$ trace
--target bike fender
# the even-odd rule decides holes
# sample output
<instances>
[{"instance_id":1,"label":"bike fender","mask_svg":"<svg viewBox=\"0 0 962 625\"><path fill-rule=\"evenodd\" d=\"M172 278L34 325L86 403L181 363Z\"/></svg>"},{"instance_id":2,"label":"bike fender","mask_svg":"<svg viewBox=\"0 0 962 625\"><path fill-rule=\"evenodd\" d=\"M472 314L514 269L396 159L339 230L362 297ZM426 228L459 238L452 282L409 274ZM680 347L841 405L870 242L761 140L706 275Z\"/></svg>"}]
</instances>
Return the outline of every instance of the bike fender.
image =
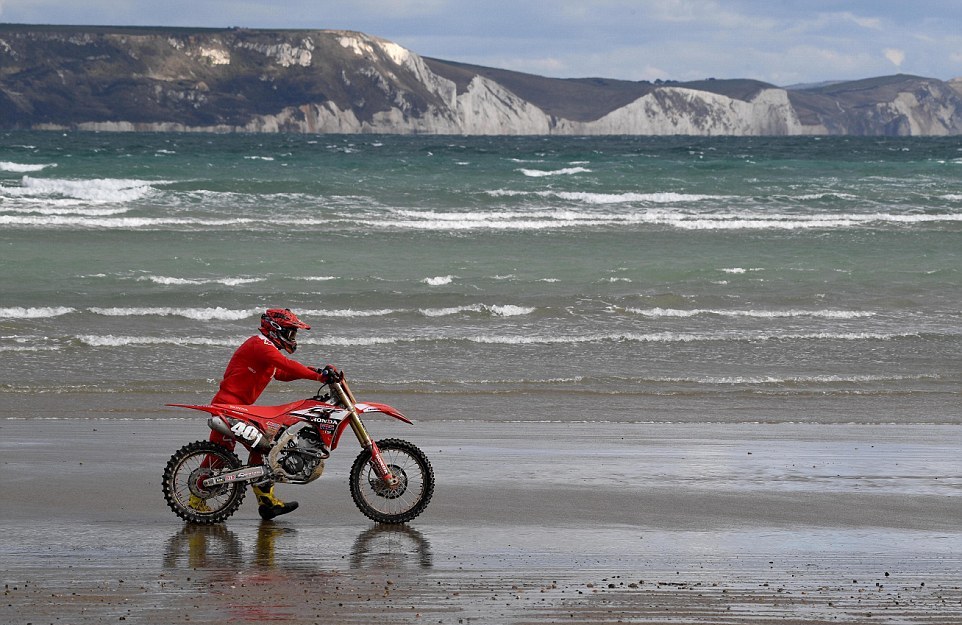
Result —
<instances>
[{"instance_id":1,"label":"bike fender","mask_svg":"<svg viewBox=\"0 0 962 625\"><path fill-rule=\"evenodd\" d=\"M247 406L228 404L215 404L199 405L177 404L165 404L168 406L175 407L179 407L203 411L215 416L220 415L235 415L240 418L245 418L251 416Z\"/></svg>"},{"instance_id":2,"label":"bike fender","mask_svg":"<svg viewBox=\"0 0 962 625\"><path fill-rule=\"evenodd\" d=\"M371 402L363 402L355 404L355 408L359 414L374 412L379 412L387 415L409 424L413 424L413 421L407 418L398 410L386 404Z\"/></svg>"},{"instance_id":3,"label":"bike fender","mask_svg":"<svg viewBox=\"0 0 962 625\"><path fill-rule=\"evenodd\" d=\"M180 407L190 409L198 410L210 413L212 415L219 415L223 413L223 407L216 405L199 405L177 404L166 404L166 406L175 407Z\"/></svg>"},{"instance_id":4,"label":"bike fender","mask_svg":"<svg viewBox=\"0 0 962 625\"><path fill-rule=\"evenodd\" d=\"M344 418L337 426L331 437L331 441L329 447L332 451L337 448L341 437L345 430L349 428L351 419L349 418Z\"/></svg>"}]
</instances>

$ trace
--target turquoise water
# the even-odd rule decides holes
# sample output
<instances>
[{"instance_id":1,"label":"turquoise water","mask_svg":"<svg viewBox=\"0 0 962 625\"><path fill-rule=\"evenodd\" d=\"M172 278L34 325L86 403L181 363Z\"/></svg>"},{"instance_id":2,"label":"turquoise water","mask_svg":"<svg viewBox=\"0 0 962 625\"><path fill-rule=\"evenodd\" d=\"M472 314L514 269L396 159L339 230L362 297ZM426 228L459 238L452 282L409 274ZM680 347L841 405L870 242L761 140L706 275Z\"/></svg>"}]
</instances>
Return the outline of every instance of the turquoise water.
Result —
<instances>
[{"instance_id":1,"label":"turquoise water","mask_svg":"<svg viewBox=\"0 0 962 625\"><path fill-rule=\"evenodd\" d=\"M962 139L734 138L509 138L48 133L0 134L0 362L0 417L153 416L166 401L209 400L233 348L254 331L263 308L288 305L314 327L302 335L297 358L309 364L334 362L349 372L357 387L389 399L417 418L674 421L959 422L962 342ZM265 401L307 394L314 389L276 383Z\"/></svg>"}]
</instances>

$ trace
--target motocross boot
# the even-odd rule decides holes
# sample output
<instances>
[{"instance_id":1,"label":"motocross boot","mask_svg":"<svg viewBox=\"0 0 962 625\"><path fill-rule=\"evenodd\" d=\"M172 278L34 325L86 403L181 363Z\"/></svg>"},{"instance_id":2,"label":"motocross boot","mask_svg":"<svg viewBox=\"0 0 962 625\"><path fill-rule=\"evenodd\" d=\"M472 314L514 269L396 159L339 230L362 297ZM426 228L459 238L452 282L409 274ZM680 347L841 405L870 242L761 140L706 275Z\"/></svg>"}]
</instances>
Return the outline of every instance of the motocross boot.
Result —
<instances>
[{"instance_id":1,"label":"motocross boot","mask_svg":"<svg viewBox=\"0 0 962 625\"><path fill-rule=\"evenodd\" d=\"M208 513L212 511L210 507L206 505L206 500L199 497L197 495L191 494L188 500L188 507L198 512L203 513Z\"/></svg>"},{"instance_id":2,"label":"motocross boot","mask_svg":"<svg viewBox=\"0 0 962 625\"><path fill-rule=\"evenodd\" d=\"M297 508L299 504L295 502L284 503L273 494L273 485L269 485L265 491L259 486L253 485L252 489L255 495L259 505L258 511L262 519L266 520L270 520L278 516L291 512Z\"/></svg>"}]
</instances>

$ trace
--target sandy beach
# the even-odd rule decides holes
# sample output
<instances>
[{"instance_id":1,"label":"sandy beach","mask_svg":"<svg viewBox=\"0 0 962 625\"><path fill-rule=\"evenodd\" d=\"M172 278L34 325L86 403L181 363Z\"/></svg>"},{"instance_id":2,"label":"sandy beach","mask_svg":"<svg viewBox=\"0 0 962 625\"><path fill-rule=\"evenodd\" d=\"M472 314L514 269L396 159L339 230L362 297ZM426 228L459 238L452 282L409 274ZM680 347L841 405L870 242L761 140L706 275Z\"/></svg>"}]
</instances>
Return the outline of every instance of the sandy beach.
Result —
<instances>
[{"instance_id":1,"label":"sandy beach","mask_svg":"<svg viewBox=\"0 0 962 625\"><path fill-rule=\"evenodd\" d=\"M207 435L202 419L120 419L5 420L0 426L2 504L0 556L4 590L0 622L19 625L47 623L178 623L269 622L292 623L744 623L962 623L962 430L956 425L642 424L425 422L413 427L379 421L369 424L377 437L402 436L418 443L431 457L438 479L434 501L422 516L403 528L375 526L352 506L345 478L356 449L345 439L320 481L306 486L279 485L280 496L301 501L299 511L270 523L259 520L251 497L226 524L210 527L186 526L165 507L159 481L166 458L180 445Z\"/></svg>"}]
</instances>

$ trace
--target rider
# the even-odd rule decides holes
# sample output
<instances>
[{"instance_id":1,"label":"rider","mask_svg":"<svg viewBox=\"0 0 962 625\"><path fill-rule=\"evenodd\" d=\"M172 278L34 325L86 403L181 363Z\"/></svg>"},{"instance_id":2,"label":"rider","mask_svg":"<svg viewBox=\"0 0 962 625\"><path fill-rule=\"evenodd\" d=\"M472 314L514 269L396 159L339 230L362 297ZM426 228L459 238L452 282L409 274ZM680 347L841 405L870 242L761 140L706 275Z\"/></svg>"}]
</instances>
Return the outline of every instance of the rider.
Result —
<instances>
[{"instance_id":1,"label":"rider","mask_svg":"<svg viewBox=\"0 0 962 625\"><path fill-rule=\"evenodd\" d=\"M235 351L226 368L219 390L212 400L211 404L226 404L249 405L254 403L272 379L287 381L306 379L327 383L330 375L337 375L337 369L330 365L322 369L307 367L283 355L280 350L293 354L297 347L296 334L298 329L309 330L310 326L304 323L289 309L269 309L261 317L260 336L256 335L249 338ZM260 516L267 520L292 511L298 507L298 502L284 503L273 494L273 483L251 485L258 502ZM236 445L234 439L212 430L210 440L230 450ZM207 506L202 499L191 496L190 506L202 511ZM251 450L249 464L254 465L263 463L261 454Z\"/></svg>"}]
</instances>

